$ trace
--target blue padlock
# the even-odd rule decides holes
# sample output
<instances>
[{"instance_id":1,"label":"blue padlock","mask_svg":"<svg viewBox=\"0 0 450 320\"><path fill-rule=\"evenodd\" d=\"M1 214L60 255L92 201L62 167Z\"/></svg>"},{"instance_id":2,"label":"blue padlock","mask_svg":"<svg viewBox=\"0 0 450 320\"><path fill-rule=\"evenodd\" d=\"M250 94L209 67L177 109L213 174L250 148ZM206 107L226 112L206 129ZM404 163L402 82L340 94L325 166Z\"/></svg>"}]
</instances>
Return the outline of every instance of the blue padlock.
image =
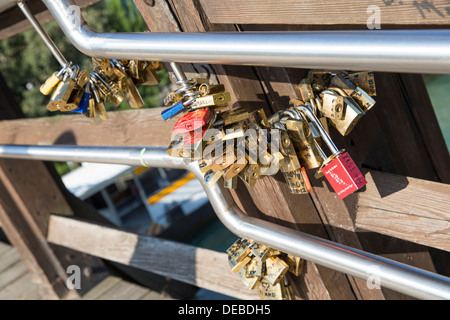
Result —
<instances>
[{"instance_id":1,"label":"blue padlock","mask_svg":"<svg viewBox=\"0 0 450 320\"><path fill-rule=\"evenodd\" d=\"M182 101L179 102L162 111L161 114L162 118L167 121L168 120L182 112L184 110L184 106Z\"/></svg>"},{"instance_id":2,"label":"blue padlock","mask_svg":"<svg viewBox=\"0 0 450 320\"><path fill-rule=\"evenodd\" d=\"M85 91L81 100L77 108L71 111L78 113L86 114L89 104L90 97L90 93Z\"/></svg>"}]
</instances>

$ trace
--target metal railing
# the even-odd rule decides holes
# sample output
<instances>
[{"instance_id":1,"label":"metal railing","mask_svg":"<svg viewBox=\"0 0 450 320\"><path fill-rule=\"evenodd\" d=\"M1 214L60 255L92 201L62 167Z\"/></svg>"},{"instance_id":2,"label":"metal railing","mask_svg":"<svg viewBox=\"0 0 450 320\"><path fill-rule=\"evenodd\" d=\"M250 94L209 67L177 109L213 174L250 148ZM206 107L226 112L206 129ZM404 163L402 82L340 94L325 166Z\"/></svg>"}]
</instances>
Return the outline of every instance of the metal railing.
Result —
<instances>
[{"instance_id":1,"label":"metal railing","mask_svg":"<svg viewBox=\"0 0 450 320\"><path fill-rule=\"evenodd\" d=\"M91 162L185 169L193 173L201 183L217 216L226 227L237 236L255 241L293 255L298 256L323 266L360 278L368 280L376 278L381 286L420 299L445 299L450 300L450 279L446 277L359 250L246 215L241 211L229 194L224 193L217 184L209 188L204 184L203 175L199 169L197 162L187 162L182 158L172 157L168 155L164 148L120 147L60 146L0 145L0 158L8 158L33 160Z\"/></svg>"}]
</instances>

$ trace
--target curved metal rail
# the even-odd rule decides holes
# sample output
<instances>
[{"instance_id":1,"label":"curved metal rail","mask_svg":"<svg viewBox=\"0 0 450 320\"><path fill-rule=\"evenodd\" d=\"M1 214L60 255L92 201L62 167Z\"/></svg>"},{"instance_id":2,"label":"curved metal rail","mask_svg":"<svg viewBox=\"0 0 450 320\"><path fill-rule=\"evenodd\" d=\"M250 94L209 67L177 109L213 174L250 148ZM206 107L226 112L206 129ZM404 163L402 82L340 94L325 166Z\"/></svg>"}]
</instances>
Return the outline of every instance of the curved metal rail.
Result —
<instances>
[{"instance_id":1,"label":"curved metal rail","mask_svg":"<svg viewBox=\"0 0 450 320\"><path fill-rule=\"evenodd\" d=\"M292 254L326 267L360 278L368 280L376 278L382 286L419 299L445 299L450 300L450 279L446 277L359 250L259 219L247 216L239 208L229 194L223 193L217 184L209 188L204 184L203 177L196 162L189 163L181 158L171 157L166 153L165 148L119 147L57 146L0 145L0 158L7 158L36 160L90 162L120 164L155 167L178 168L189 170L197 177L202 184L216 214L223 224L232 232L240 237L250 239L284 252Z\"/></svg>"},{"instance_id":2,"label":"curved metal rail","mask_svg":"<svg viewBox=\"0 0 450 320\"><path fill-rule=\"evenodd\" d=\"M89 56L100 58L131 59L218 64L253 65L340 70L364 70L393 72L450 74L450 30L381 30L335 31L279 32L239 32L171 33L96 33L87 24L73 0L42 0L67 37L77 49ZM18 0L0 0L0 7L6 7Z\"/></svg>"}]
</instances>

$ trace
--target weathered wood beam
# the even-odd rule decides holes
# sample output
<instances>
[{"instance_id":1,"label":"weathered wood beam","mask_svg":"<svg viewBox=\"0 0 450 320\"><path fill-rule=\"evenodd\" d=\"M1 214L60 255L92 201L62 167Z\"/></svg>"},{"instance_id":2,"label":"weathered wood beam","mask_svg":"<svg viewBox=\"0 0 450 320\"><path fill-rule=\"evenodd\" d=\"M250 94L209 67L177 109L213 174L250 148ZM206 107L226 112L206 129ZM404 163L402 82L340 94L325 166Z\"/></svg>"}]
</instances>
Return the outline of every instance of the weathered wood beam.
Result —
<instances>
[{"instance_id":1,"label":"weathered wood beam","mask_svg":"<svg viewBox=\"0 0 450 320\"><path fill-rule=\"evenodd\" d=\"M25 17L20 9L16 6L4 12L0 13L0 40L10 37L25 31L32 28L32 26ZM39 22L42 25L53 20L53 17L42 2L38 0L27 1L27 5L28 5L31 11ZM84 8L89 6L100 1L101 0L75 0L75 2L80 8Z\"/></svg>"},{"instance_id":2,"label":"weathered wood beam","mask_svg":"<svg viewBox=\"0 0 450 320\"><path fill-rule=\"evenodd\" d=\"M45 235L47 230L48 212L59 212L63 214L71 214L64 198L60 197L60 192L48 177L48 172L43 162L35 162L1 159L0 164L0 219L3 230L18 252L24 262L33 274L35 281L39 283L43 293L48 298L65 298L77 296L76 292L71 291L64 285L67 275L45 239Z\"/></svg>"},{"instance_id":3,"label":"weathered wood beam","mask_svg":"<svg viewBox=\"0 0 450 320\"><path fill-rule=\"evenodd\" d=\"M232 272L229 266L227 254L158 238L140 235L96 224L85 222L71 218L53 215L50 218L47 240L51 243L136 268L172 278L180 281L240 299L260 299L256 290L246 289L236 273Z\"/></svg>"},{"instance_id":4,"label":"weathered wood beam","mask_svg":"<svg viewBox=\"0 0 450 320\"><path fill-rule=\"evenodd\" d=\"M149 146L165 146L169 144L173 126L177 120L164 121L160 115L162 108L129 110L108 113L109 120L90 119L82 115L77 114L28 119L22 119L6 121L0 121L0 144L36 144L49 145L53 144L86 145Z\"/></svg>"},{"instance_id":5,"label":"weathered wood beam","mask_svg":"<svg viewBox=\"0 0 450 320\"><path fill-rule=\"evenodd\" d=\"M67 275L59 260L45 239L49 214L51 212L57 212L61 214L72 214L71 210L49 172L44 162L9 159L0 159L0 219L3 231L33 275L34 280L38 283L43 296L50 299L78 297L77 292L67 289L65 282ZM6 119L11 119L21 114L19 105L14 100L10 90L4 83L0 87L0 104L4 110L3 114Z\"/></svg>"},{"instance_id":6,"label":"weathered wood beam","mask_svg":"<svg viewBox=\"0 0 450 320\"><path fill-rule=\"evenodd\" d=\"M341 25L353 25L366 26L366 24L376 22L370 17L379 12L379 20L382 28L386 25L410 26L418 25L422 26L450 25L450 5L447 0L423 1L413 1L409 0L397 1L382 1L360 0L332 2L328 1L292 0L250 0L246 1L234 0L225 1L217 0L199 0L211 23L242 24L280 24L303 25L322 25L326 26Z\"/></svg>"},{"instance_id":7,"label":"weathered wood beam","mask_svg":"<svg viewBox=\"0 0 450 320\"><path fill-rule=\"evenodd\" d=\"M407 177L374 171L370 171L365 176L368 182L365 192L360 193L356 216L356 227L424 245L444 250L450 251L450 185Z\"/></svg>"}]
</instances>

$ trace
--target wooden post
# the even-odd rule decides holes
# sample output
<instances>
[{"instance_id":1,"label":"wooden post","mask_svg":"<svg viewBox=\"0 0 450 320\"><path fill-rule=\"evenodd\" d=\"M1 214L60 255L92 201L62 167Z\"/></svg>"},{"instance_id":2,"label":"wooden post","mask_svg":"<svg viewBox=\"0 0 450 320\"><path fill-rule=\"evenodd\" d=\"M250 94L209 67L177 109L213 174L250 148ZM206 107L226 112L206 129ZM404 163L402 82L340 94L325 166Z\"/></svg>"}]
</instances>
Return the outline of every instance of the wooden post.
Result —
<instances>
[{"instance_id":1,"label":"wooden post","mask_svg":"<svg viewBox=\"0 0 450 320\"><path fill-rule=\"evenodd\" d=\"M0 164L0 223L10 242L14 245L22 259L32 273L34 281L38 283L44 297L49 299L72 298L79 296L76 292L68 289L65 282L68 276L46 240L48 220L51 212L67 215L72 214L71 210L49 173L43 162L8 159L1 159ZM15 102L11 93L4 81L0 76L1 111L3 110L5 118L10 119L21 115L20 108Z\"/></svg>"}]
</instances>

